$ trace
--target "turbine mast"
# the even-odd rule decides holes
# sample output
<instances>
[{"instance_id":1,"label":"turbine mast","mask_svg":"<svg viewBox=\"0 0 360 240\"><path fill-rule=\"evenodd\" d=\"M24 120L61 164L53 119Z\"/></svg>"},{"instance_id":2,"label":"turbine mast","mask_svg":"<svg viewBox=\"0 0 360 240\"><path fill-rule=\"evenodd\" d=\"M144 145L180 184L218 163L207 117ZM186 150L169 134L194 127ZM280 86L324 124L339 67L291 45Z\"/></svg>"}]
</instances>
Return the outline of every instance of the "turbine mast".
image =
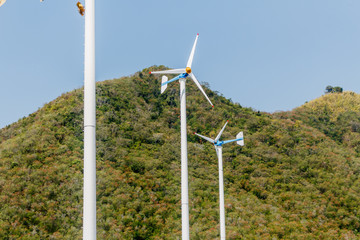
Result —
<instances>
[{"instance_id":1,"label":"turbine mast","mask_svg":"<svg viewBox=\"0 0 360 240\"><path fill-rule=\"evenodd\" d=\"M96 240L96 112L95 89L95 0L85 0L86 13L85 16L85 32L84 77L84 164L83 209L83 240Z\"/></svg>"},{"instance_id":2,"label":"turbine mast","mask_svg":"<svg viewBox=\"0 0 360 240\"><path fill-rule=\"evenodd\" d=\"M187 139L186 116L186 89L185 85L186 79L181 77L180 82L180 106L181 136L181 198L182 220L182 240L188 240L190 235L189 234L189 207L188 186L188 169L187 146Z\"/></svg>"},{"instance_id":3,"label":"turbine mast","mask_svg":"<svg viewBox=\"0 0 360 240\"><path fill-rule=\"evenodd\" d=\"M166 90L167 84L177 80L179 80L180 84L180 110L181 132L181 199L182 221L182 240L189 240L190 236L189 231L189 208L188 185L188 169L187 146L187 139L186 116L186 88L185 90L186 77L190 76L199 89L212 106L213 105L198 81L192 72L191 67L199 34L197 34L186 68L180 69L176 69L166 70L162 71L150 72L150 74L181 74L176 77L170 80L165 76L162 77L161 92L162 93Z\"/></svg>"},{"instance_id":4,"label":"turbine mast","mask_svg":"<svg viewBox=\"0 0 360 240\"><path fill-rule=\"evenodd\" d=\"M225 216L224 197L224 189L223 170L222 150L222 146L215 146L216 152L218 157L219 177L219 188L220 216L220 238L221 240L225 240L226 239L225 224Z\"/></svg>"}]
</instances>

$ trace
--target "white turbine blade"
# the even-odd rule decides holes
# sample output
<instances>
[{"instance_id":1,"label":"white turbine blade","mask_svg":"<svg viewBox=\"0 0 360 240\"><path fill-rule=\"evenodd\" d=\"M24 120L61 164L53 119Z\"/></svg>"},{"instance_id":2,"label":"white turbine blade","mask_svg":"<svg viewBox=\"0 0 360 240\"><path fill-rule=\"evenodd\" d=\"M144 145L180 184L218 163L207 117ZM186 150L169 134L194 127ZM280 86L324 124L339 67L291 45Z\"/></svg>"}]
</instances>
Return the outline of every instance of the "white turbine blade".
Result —
<instances>
[{"instance_id":1,"label":"white turbine blade","mask_svg":"<svg viewBox=\"0 0 360 240\"><path fill-rule=\"evenodd\" d=\"M6 1L7 0L0 0L0 6L2 6Z\"/></svg>"},{"instance_id":2,"label":"white turbine blade","mask_svg":"<svg viewBox=\"0 0 360 240\"><path fill-rule=\"evenodd\" d=\"M177 74L186 73L186 69L172 69L170 70L158 71L152 72L148 72L151 74Z\"/></svg>"},{"instance_id":3,"label":"white turbine blade","mask_svg":"<svg viewBox=\"0 0 360 240\"><path fill-rule=\"evenodd\" d=\"M228 120L223 127L220 132L215 139L215 142L217 142L220 138L228 122Z\"/></svg>"},{"instance_id":4,"label":"white turbine blade","mask_svg":"<svg viewBox=\"0 0 360 240\"><path fill-rule=\"evenodd\" d=\"M197 43L197 42L199 35L200 34L197 34L193 47L188 60L187 65L186 67L190 67L191 68L194 55Z\"/></svg>"},{"instance_id":5,"label":"white turbine blade","mask_svg":"<svg viewBox=\"0 0 360 240\"><path fill-rule=\"evenodd\" d=\"M167 84L163 84L168 81L168 77L164 76L162 76L162 81L161 90L161 94L166 90L167 86Z\"/></svg>"},{"instance_id":6,"label":"white turbine blade","mask_svg":"<svg viewBox=\"0 0 360 240\"><path fill-rule=\"evenodd\" d=\"M239 132L236 137L238 139L239 139L237 142L238 145L243 146L244 146L243 132Z\"/></svg>"},{"instance_id":7,"label":"white turbine blade","mask_svg":"<svg viewBox=\"0 0 360 240\"><path fill-rule=\"evenodd\" d=\"M205 136L201 135L197 133L193 133L196 135L208 141L209 142L214 144L214 140Z\"/></svg>"},{"instance_id":8,"label":"white turbine blade","mask_svg":"<svg viewBox=\"0 0 360 240\"><path fill-rule=\"evenodd\" d=\"M191 78L203 94L207 100L208 100L212 107L214 107L214 106L208 97L198 81L193 73L191 73L189 74Z\"/></svg>"}]
</instances>

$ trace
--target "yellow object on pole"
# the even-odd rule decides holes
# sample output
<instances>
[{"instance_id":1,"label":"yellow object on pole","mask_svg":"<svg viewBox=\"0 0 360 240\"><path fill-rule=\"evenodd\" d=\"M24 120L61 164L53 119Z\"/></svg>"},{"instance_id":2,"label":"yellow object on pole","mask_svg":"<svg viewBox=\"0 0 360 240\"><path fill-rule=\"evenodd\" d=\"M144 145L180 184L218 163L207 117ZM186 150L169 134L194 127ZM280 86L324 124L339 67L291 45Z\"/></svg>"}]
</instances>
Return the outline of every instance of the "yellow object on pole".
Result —
<instances>
[{"instance_id":1,"label":"yellow object on pole","mask_svg":"<svg viewBox=\"0 0 360 240\"><path fill-rule=\"evenodd\" d=\"M0 0L0 6L2 6L6 1L7 0Z\"/></svg>"},{"instance_id":2,"label":"yellow object on pole","mask_svg":"<svg viewBox=\"0 0 360 240\"><path fill-rule=\"evenodd\" d=\"M79 10L79 13L83 16L84 16L85 10L84 6L79 2L77 2L77 6Z\"/></svg>"}]
</instances>

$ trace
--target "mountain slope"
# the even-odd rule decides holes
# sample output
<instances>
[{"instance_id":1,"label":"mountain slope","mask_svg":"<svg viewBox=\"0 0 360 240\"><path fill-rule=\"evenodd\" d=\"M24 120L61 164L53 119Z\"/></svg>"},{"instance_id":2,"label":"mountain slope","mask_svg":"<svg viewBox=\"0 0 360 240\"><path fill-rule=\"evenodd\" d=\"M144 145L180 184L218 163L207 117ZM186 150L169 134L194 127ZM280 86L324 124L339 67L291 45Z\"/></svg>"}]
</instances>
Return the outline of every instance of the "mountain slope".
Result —
<instances>
[{"instance_id":1,"label":"mountain slope","mask_svg":"<svg viewBox=\"0 0 360 240\"><path fill-rule=\"evenodd\" d=\"M356 151L358 158L360 155L360 95L356 94L353 92L346 92L342 93L335 93L327 94L319 98L309 102L295 109L291 112L283 113L278 113L277 116L281 118L289 118L293 120L298 120L316 128L338 143L348 147L351 149Z\"/></svg>"},{"instance_id":2,"label":"mountain slope","mask_svg":"<svg viewBox=\"0 0 360 240\"><path fill-rule=\"evenodd\" d=\"M240 130L244 130L245 144L244 148L231 143L223 148L227 239L315 239L346 239L359 237L360 168L358 154L346 144L333 138L316 125L296 118L296 111L273 116L243 107L205 88L216 108L211 107L191 81L187 83L187 94L189 171L190 231L192 239L219 238L218 174L216 153L212 146L193 135L194 131L214 137L225 121L230 120L222 138L227 139L235 136ZM180 132L178 84L173 83L162 96L159 91L160 78L148 75L148 71L163 69L159 67L142 70L132 76L97 83L97 189L98 239L181 239L180 171ZM62 96L20 121L0 130L0 173L2 177L0 181L0 239L81 239L82 213L82 90L75 90Z\"/></svg>"}]
</instances>

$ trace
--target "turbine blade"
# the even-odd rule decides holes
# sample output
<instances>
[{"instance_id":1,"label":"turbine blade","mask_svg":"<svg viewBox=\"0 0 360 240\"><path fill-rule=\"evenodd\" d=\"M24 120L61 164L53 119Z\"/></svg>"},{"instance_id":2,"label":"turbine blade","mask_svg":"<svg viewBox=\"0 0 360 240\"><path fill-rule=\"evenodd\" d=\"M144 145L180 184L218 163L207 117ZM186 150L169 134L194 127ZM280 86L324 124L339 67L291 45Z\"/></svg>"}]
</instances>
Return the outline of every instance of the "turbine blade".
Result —
<instances>
[{"instance_id":1,"label":"turbine blade","mask_svg":"<svg viewBox=\"0 0 360 240\"><path fill-rule=\"evenodd\" d=\"M212 103L208 97L198 81L193 73L191 73L189 74L191 78L200 90L211 105L213 107L214 107Z\"/></svg>"},{"instance_id":2,"label":"turbine blade","mask_svg":"<svg viewBox=\"0 0 360 240\"><path fill-rule=\"evenodd\" d=\"M169 69L171 70L158 71L152 72L148 72L151 74L177 74L186 73L186 70L184 69Z\"/></svg>"},{"instance_id":3,"label":"turbine blade","mask_svg":"<svg viewBox=\"0 0 360 240\"><path fill-rule=\"evenodd\" d=\"M197 43L197 42L199 35L200 34L197 34L193 47L188 60L187 65L186 67L190 67L191 68L194 55Z\"/></svg>"},{"instance_id":4,"label":"turbine blade","mask_svg":"<svg viewBox=\"0 0 360 240\"><path fill-rule=\"evenodd\" d=\"M219 133L215 139L215 142L217 142L220 138L228 122L229 121L227 121Z\"/></svg>"},{"instance_id":5,"label":"turbine blade","mask_svg":"<svg viewBox=\"0 0 360 240\"><path fill-rule=\"evenodd\" d=\"M196 135L208 141L209 142L214 144L214 140L205 136L201 135L197 133L193 133Z\"/></svg>"}]
</instances>

